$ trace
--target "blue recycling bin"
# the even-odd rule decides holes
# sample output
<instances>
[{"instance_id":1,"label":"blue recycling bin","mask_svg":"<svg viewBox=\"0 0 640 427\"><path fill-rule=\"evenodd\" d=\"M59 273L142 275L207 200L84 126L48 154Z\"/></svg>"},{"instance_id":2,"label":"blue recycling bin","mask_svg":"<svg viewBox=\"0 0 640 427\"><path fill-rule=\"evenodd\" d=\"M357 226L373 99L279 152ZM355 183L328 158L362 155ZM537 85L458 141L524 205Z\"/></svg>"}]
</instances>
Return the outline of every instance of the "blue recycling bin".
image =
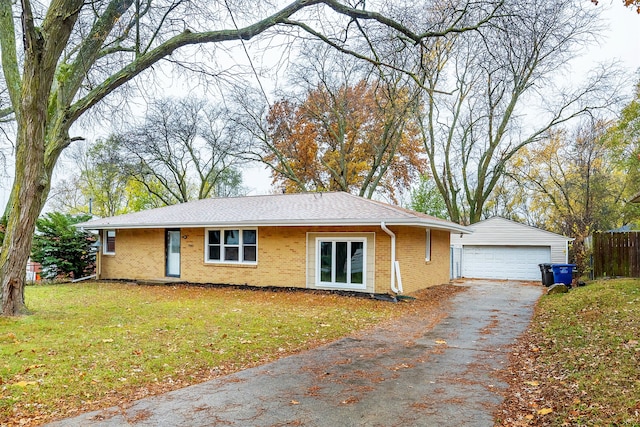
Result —
<instances>
[{"instance_id":1,"label":"blue recycling bin","mask_svg":"<svg viewBox=\"0 0 640 427\"><path fill-rule=\"evenodd\" d=\"M552 268L554 280L554 283L562 283L568 286L572 284L573 277L573 273L576 266L575 264L552 264L551 268Z\"/></svg>"}]
</instances>

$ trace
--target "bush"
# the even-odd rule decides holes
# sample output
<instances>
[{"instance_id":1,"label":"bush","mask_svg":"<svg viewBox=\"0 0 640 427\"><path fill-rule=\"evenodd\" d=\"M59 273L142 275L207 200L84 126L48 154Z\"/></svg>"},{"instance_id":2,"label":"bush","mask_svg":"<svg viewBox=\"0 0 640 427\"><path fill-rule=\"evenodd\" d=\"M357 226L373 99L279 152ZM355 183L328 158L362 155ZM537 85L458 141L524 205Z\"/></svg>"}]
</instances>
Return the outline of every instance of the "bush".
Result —
<instances>
[{"instance_id":1,"label":"bush","mask_svg":"<svg viewBox=\"0 0 640 427\"><path fill-rule=\"evenodd\" d=\"M76 216L53 212L38 219L36 225L36 233L33 241L31 258L42 265L42 274L44 278L53 279L60 277L78 278L93 274L95 267L95 259L96 251L94 245L97 239L95 235L77 228L75 224L91 219L90 215L80 215Z\"/></svg>"}]
</instances>

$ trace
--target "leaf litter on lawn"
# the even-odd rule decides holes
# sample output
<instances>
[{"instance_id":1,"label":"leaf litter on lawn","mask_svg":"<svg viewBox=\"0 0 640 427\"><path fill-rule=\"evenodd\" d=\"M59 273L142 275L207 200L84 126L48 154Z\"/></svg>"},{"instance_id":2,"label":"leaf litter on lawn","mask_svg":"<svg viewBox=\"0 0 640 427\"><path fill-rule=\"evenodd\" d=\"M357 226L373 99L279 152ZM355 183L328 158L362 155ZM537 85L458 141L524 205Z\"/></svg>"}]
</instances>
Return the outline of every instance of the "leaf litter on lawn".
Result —
<instances>
[{"instance_id":1,"label":"leaf litter on lawn","mask_svg":"<svg viewBox=\"0 0 640 427\"><path fill-rule=\"evenodd\" d=\"M585 287L573 289L570 293L544 296L538 303L529 329L520 339L512 351L509 368L503 372L505 381L509 383L502 406L496 414L496 425L511 426L556 426L593 425L640 426L640 348L637 344L640 333L640 279L599 280Z\"/></svg>"},{"instance_id":2,"label":"leaf litter on lawn","mask_svg":"<svg viewBox=\"0 0 640 427\"><path fill-rule=\"evenodd\" d=\"M106 407L124 405L134 400L163 393L248 368L327 343L349 334L407 314L423 313L443 304L463 288L444 284L415 293L416 300L394 304L366 298L343 296L330 293L287 290L238 289L231 287L205 287L181 285L147 286L129 283L90 282L86 283L26 287L26 298L33 315L0 320L0 425L35 425Z\"/></svg>"}]
</instances>

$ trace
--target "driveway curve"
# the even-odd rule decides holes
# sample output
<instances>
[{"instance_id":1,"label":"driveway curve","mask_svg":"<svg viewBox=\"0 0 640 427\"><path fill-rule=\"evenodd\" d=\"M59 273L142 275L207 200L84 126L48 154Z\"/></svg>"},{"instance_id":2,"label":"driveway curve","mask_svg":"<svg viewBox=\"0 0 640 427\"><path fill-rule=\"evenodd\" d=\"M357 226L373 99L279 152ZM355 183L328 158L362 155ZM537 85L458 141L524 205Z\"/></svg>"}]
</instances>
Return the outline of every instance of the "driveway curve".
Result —
<instances>
[{"instance_id":1,"label":"driveway curve","mask_svg":"<svg viewBox=\"0 0 640 427\"><path fill-rule=\"evenodd\" d=\"M458 284L467 288L453 297L446 316L430 322L429 316L411 315L368 331L341 339L330 344L264 365L162 395L136 401L126 408L117 407L89 413L49 424L53 426L399 426L493 426L493 413L502 400L501 394L508 386L497 377L497 372L506 367L511 346L529 324L535 303L544 290L540 285L476 280Z\"/></svg>"}]
</instances>

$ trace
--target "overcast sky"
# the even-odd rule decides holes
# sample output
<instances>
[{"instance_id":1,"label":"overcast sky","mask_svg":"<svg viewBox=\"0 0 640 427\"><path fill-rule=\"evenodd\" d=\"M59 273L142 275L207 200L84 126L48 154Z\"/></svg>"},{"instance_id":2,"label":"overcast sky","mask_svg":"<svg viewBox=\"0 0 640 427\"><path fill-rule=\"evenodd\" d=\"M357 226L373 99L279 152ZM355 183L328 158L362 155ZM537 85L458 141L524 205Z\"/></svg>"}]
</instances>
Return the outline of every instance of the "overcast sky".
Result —
<instances>
[{"instance_id":1,"label":"overcast sky","mask_svg":"<svg viewBox=\"0 0 640 427\"><path fill-rule=\"evenodd\" d=\"M600 46L595 46L584 56L574 63L572 75L582 75L598 63L614 60L620 60L630 73L636 73L640 68L640 15L631 8L623 8L621 0L600 0L600 7L607 7L602 16L608 21L609 30L604 33L605 38L601 40ZM269 193L271 180L267 171L260 167L256 167L244 171L245 185L249 190L249 194L264 194ZM11 184L11 179L0 176L0 206L3 210L8 198ZM636 74L635 82L640 75ZM629 92L634 88L630 87Z\"/></svg>"}]
</instances>

